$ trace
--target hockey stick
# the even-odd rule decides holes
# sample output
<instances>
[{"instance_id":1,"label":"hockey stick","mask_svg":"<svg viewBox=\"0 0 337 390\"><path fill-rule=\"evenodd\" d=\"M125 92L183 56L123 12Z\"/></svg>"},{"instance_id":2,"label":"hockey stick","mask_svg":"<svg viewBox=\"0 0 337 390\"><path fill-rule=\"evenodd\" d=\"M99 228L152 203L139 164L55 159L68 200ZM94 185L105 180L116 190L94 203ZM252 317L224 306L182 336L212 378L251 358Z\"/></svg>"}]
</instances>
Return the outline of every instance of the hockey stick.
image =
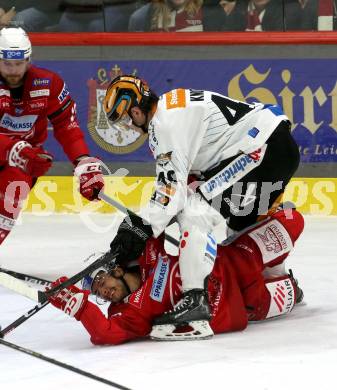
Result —
<instances>
[{"instance_id":1,"label":"hockey stick","mask_svg":"<svg viewBox=\"0 0 337 390\"><path fill-rule=\"evenodd\" d=\"M94 380L105 384L118 389L125 390L131 390L131 389L113 382L101 377L95 375L91 373L70 365L44 355L40 353L7 341L0 339L0 344L1 344L10 348L24 353L34 357L45 361L60 367L89 378Z\"/></svg>"},{"instance_id":2,"label":"hockey stick","mask_svg":"<svg viewBox=\"0 0 337 390\"><path fill-rule=\"evenodd\" d=\"M98 196L99 198L108 204L112 205L112 206L121 211L125 214L129 216L139 217L138 216L138 215L115 200L111 198L103 192L101 191ZM165 238L172 244L178 247L179 247L179 241L174 238L168 234L165 233ZM149 224L149 222L148 222L143 219L144 221L145 222Z\"/></svg>"},{"instance_id":3,"label":"hockey stick","mask_svg":"<svg viewBox=\"0 0 337 390\"><path fill-rule=\"evenodd\" d=\"M38 302L43 299L44 294L43 292L36 289L28 286L25 282L10 275L2 272L0 272L0 285L32 300L36 302Z\"/></svg>"},{"instance_id":4,"label":"hockey stick","mask_svg":"<svg viewBox=\"0 0 337 390\"><path fill-rule=\"evenodd\" d=\"M0 267L0 272L8 274L18 279L31 283L44 286L49 284L51 282L47 280L42 278L31 275L26 274L15 271L10 270L3 268Z\"/></svg>"},{"instance_id":5,"label":"hockey stick","mask_svg":"<svg viewBox=\"0 0 337 390\"><path fill-rule=\"evenodd\" d=\"M64 282L44 293L39 302L36 306L24 314L12 323L0 331L0 338L2 338L27 320L39 311L49 303L48 297L71 285L76 283L80 280L86 275L89 274L101 266L111 261L117 256L118 252L117 251L113 253L108 252L99 257L99 258L90 265Z\"/></svg>"}]
</instances>

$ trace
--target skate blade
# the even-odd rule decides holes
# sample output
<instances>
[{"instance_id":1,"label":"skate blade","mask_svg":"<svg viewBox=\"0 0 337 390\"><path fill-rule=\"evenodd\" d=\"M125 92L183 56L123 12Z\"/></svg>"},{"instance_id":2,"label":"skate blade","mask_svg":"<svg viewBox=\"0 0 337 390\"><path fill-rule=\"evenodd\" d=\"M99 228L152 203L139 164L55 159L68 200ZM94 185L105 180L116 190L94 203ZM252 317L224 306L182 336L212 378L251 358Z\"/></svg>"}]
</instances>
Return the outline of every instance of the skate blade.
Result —
<instances>
[{"instance_id":1,"label":"skate blade","mask_svg":"<svg viewBox=\"0 0 337 390\"><path fill-rule=\"evenodd\" d=\"M150 338L157 341L174 341L197 340L203 340L211 338L214 334L208 322L209 321L191 321L186 325L180 326L176 326L171 324L159 325L153 326L152 330L150 334Z\"/></svg>"}]
</instances>

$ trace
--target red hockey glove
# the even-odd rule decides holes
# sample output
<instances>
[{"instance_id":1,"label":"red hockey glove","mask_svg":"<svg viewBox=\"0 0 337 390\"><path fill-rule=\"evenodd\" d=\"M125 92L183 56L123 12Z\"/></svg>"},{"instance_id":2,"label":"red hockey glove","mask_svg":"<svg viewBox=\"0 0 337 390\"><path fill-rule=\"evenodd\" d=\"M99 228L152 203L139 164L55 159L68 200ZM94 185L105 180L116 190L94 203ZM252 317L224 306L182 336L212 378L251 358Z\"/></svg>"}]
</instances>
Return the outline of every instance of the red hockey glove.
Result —
<instances>
[{"instance_id":1,"label":"red hockey glove","mask_svg":"<svg viewBox=\"0 0 337 390\"><path fill-rule=\"evenodd\" d=\"M52 296L48 297L50 303L57 308L63 311L71 317L75 317L78 321L88 301L89 291L85 291L81 290L75 286L71 285ZM61 277L51 284L51 288L57 287L60 284L64 282L69 279L66 277ZM47 291L50 289L46 289Z\"/></svg>"},{"instance_id":2,"label":"red hockey glove","mask_svg":"<svg viewBox=\"0 0 337 390\"><path fill-rule=\"evenodd\" d=\"M79 161L74 171L74 175L79 178L80 186L79 190L82 196L91 201L94 200L98 200L98 195L104 186L104 182L102 172L101 162L99 159L92 157L85 157Z\"/></svg>"},{"instance_id":3,"label":"red hockey glove","mask_svg":"<svg viewBox=\"0 0 337 390\"><path fill-rule=\"evenodd\" d=\"M8 165L19 168L29 175L33 177L38 177L44 175L52 165L53 156L40 147L32 147L28 142L24 141L20 141L15 143L9 151L8 156Z\"/></svg>"}]
</instances>

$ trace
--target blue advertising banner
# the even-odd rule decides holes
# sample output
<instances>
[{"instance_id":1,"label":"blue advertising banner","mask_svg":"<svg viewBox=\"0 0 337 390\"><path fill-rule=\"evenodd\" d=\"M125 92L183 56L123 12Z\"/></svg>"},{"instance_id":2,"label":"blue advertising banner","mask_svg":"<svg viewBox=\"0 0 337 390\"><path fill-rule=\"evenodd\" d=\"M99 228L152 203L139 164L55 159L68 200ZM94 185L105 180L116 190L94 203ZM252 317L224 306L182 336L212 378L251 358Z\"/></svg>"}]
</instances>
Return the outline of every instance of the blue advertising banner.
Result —
<instances>
[{"instance_id":1,"label":"blue advertising banner","mask_svg":"<svg viewBox=\"0 0 337 390\"><path fill-rule=\"evenodd\" d=\"M230 60L166 61L154 60L140 61L41 61L36 64L59 73L65 80L74 99L77 103L78 116L92 154L98 156L107 162L112 161L144 162L153 160L145 138L136 129L122 132L111 127L101 107L102 100L110 80L120 73L133 73L148 81L154 91L161 94L177 87L212 90L246 102L258 101L280 105L293 123L292 132L299 146L302 163L325 162L337 162L337 80L336 75L337 59L305 59L289 60ZM55 156L57 161L65 161L66 157L53 137L49 137L46 146Z\"/></svg>"}]
</instances>

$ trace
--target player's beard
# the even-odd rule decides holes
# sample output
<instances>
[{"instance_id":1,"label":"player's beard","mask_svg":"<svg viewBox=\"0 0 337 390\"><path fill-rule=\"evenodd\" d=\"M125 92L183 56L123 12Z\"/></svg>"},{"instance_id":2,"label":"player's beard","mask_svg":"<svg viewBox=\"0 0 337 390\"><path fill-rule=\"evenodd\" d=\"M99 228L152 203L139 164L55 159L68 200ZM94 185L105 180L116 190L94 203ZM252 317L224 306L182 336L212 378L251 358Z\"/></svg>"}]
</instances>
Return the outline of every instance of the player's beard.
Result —
<instances>
[{"instance_id":1,"label":"player's beard","mask_svg":"<svg viewBox=\"0 0 337 390\"><path fill-rule=\"evenodd\" d=\"M3 76L3 77L10 88L15 88L21 86L23 82L24 77L21 75L9 75L7 76Z\"/></svg>"},{"instance_id":2,"label":"player's beard","mask_svg":"<svg viewBox=\"0 0 337 390\"><path fill-rule=\"evenodd\" d=\"M119 279L115 286L113 291L113 295L108 298L112 303L118 303L120 302L128 295L124 285L122 281L120 280Z\"/></svg>"}]
</instances>

